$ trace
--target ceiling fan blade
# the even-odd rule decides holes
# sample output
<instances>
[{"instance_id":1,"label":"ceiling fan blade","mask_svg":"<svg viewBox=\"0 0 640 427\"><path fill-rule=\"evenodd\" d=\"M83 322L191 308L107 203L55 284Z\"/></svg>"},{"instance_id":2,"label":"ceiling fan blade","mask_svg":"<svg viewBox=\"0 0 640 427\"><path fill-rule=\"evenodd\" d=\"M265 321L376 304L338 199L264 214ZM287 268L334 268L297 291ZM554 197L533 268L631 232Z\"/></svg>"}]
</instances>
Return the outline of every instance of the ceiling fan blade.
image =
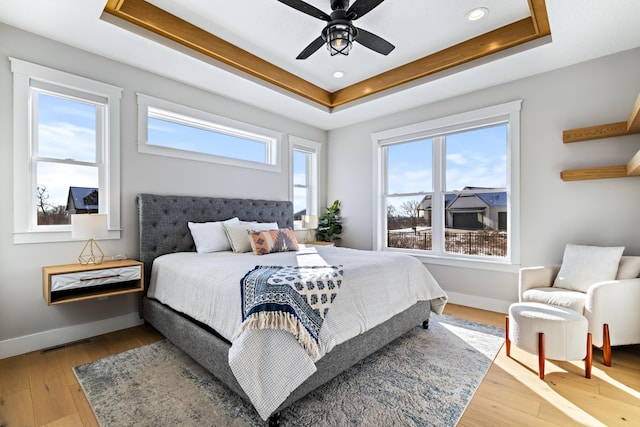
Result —
<instances>
[{"instance_id":1,"label":"ceiling fan blade","mask_svg":"<svg viewBox=\"0 0 640 427\"><path fill-rule=\"evenodd\" d=\"M302 12L314 17L328 22L332 19L328 14L305 2L300 0L277 0L282 3Z\"/></svg>"},{"instance_id":2,"label":"ceiling fan blade","mask_svg":"<svg viewBox=\"0 0 640 427\"><path fill-rule=\"evenodd\" d=\"M382 38L374 34L360 28L357 28L357 35L355 41L370 49L383 55L388 55L395 47L395 46Z\"/></svg>"},{"instance_id":3,"label":"ceiling fan blade","mask_svg":"<svg viewBox=\"0 0 640 427\"><path fill-rule=\"evenodd\" d=\"M349 19L353 20L357 19L366 14L372 10L385 0L356 0L347 11L347 15Z\"/></svg>"},{"instance_id":4,"label":"ceiling fan blade","mask_svg":"<svg viewBox=\"0 0 640 427\"><path fill-rule=\"evenodd\" d=\"M307 58L325 44L325 41L322 36L320 36L313 41L295 58L297 59L305 59Z\"/></svg>"}]
</instances>

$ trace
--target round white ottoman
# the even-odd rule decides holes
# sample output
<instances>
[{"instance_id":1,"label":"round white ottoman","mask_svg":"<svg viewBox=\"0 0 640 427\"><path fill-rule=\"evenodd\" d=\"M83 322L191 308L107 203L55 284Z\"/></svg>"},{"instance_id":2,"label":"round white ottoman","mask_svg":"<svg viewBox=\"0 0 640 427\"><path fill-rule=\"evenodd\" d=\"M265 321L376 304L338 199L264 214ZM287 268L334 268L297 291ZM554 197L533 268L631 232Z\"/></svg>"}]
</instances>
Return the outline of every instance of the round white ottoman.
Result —
<instances>
[{"instance_id":1,"label":"round white ottoman","mask_svg":"<svg viewBox=\"0 0 640 427\"><path fill-rule=\"evenodd\" d=\"M505 319L506 347L506 353L510 358L510 345L512 344L525 351L538 355L539 373L540 378L544 380L544 366L545 358L556 360L585 360L585 377L591 378L592 353L591 335L588 331L588 323L586 318L576 311L561 307L531 302L512 304L509 308L509 314Z\"/></svg>"}]
</instances>

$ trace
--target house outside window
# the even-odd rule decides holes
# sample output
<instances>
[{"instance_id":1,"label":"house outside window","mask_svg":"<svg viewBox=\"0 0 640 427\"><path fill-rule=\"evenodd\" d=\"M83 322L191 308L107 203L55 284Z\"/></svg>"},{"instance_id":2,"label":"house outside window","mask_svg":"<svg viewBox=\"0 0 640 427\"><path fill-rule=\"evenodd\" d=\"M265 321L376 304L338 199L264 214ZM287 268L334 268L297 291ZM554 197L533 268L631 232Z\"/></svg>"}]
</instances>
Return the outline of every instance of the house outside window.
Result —
<instances>
[{"instance_id":1,"label":"house outside window","mask_svg":"<svg viewBox=\"0 0 640 427\"><path fill-rule=\"evenodd\" d=\"M290 166L291 173L290 178L290 198L293 202L294 214L294 227L298 229L302 228L302 215L318 215L319 179L319 155L321 148L320 143L293 136L289 136L289 144Z\"/></svg>"},{"instance_id":2,"label":"house outside window","mask_svg":"<svg viewBox=\"0 0 640 427\"><path fill-rule=\"evenodd\" d=\"M99 188L74 187L70 187L67 202L66 209L69 214L90 214L99 213Z\"/></svg>"},{"instance_id":3,"label":"house outside window","mask_svg":"<svg viewBox=\"0 0 640 427\"><path fill-rule=\"evenodd\" d=\"M84 187L96 189L96 207L100 213L108 214L109 238L118 238L120 225L119 164L120 107L121 89L110 85L10 57L14 83L14 243L25 243L63 241L71 239L70 213L67 208L71 188Z\"/></svg>"},{"instance_id":4,"label":"house outside window","mask_svg":"<svg viewBox=\"0 0 640 427\"><path fill-rule=\"evenodd\" d=\"M403 251L440 260L481 261L510 264L517 264L519 259L518 241L519 233L517 184L519 167L519 121L520 101L509 103L405 127L377 133L372 136L374 153L377 166L376 192L378 196L374 224L375 247L379 250Z\"/></svg>"},{"instance_id":5,"label":"house outside window","mask_svg":"<svg viewBox=\"0 0 640 427\"><path fill-rule=\"evenodd\" d=\"M279 145L282 136L279 132L220 116L142 94L138 94L139 121L138 126L138 151L143 153L257 169L276 172L280 171L279 156Z\"/></svg>"}]
</instances>

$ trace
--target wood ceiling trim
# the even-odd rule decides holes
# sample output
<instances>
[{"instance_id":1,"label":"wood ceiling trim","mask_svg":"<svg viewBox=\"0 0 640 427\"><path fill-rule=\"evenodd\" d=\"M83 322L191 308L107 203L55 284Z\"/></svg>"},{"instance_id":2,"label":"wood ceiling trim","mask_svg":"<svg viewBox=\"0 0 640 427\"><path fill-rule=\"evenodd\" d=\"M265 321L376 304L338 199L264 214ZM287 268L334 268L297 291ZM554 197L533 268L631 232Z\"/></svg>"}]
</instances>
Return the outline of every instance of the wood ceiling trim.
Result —
<instances>
[{"instance_id":1,"label":"wood ceiling trim","mask_svg":"<svg viewBox=\"0 0 640 427\"><path fill-rule=\"evenodd\" d=\"M108 0L105 12L173 41L274 85L330 108L340 106L380 92L522 44L551 35L545 0L528 0L531 16L404 65L331 93L228 42L143 0Z\"/></svg>"},{"instance_id":2,"label":"wood ceiling trim","mask_svg":"<svg viewBox=\"0 0 640 427\"><path fill-rule=\"evenodd\" d=\"M143 0L109 0L106 5L104 11L109 14L152 32L251 75L327 107L331 107L329 92L232 44Z\"/></svg>"},{"instance_id":3,"label":"wood ceiling trim","mask_svg":"<svg viewBox=\"0 0 640 427\"><path fill-rule=\"evenodd\" d=\"M528 0L531 15L535 28L536 33L540 34L543 36L551 34L550 23L549 25L548 17L545 0Z\"/></svg>"},{"instance_id":4,"label":"wood ceiling trim","mask_svg":"<svg viewBox=\"0 0 640 427\"><path fill-rule=\"evenodd\" d=\"M361 98L367 94L374 94L451 68L498 52L521 44L539 37L534 31L531 17L507 25L454 46L445 49L394 69L334 92L331 99L333 106L343 105Z\"/></svg>"}]
</instances>

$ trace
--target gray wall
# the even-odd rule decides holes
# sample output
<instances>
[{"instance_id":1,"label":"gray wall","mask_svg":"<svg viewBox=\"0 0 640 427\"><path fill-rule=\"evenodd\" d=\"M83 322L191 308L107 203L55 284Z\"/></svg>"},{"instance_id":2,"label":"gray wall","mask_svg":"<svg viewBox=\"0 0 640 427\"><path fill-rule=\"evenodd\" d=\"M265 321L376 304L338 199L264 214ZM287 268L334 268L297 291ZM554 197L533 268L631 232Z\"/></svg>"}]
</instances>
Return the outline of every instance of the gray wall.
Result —
<instances>
[{"instance_id":1,"label":"gray wall","mask_svg":"<svg viewBox=\"0 0 640 427\"><path fill-rule=\"evenodd\" d=\"M111 297L107 299L47 306L42 297L41 266L74 263L83 245L77 242L13 245L13 184L12 77L8 56L14 57L118 86L124 88L121 106L121 239L102 241L100 245L106 254L124 253L133 258L137 256L137 231L135 195L140 192L258 198L288 200L289 171L287 133L325 143L326 132L259 109L205 92L183 84L10 27L0 23L0 174L0 336L0 357L44 347L120 328L137 321L137 297L132 295ZM282 172L276 173L142 154L137 152L137 121L136 91L285 133L281 152Z\"/></svg>"},{"instance_id":2,"label":"gray wall","mask_svg":"<svg viewBox=\"0 0 640 427\"><path fill-rule=\"evenodd\" d=\"M288 165L284 143L281 174L139 154L136 149L136 91L309 139L329 143L322 162L326 171L326 198L322 192L320 204L341 198L345 225L344 246L371 249L372 189L371 133L508 101L523 98L521 143L521 259L524 266L560 262L565 242L602 245L626 245L626 254L640 254L640 230L637 225L640 214L639 178L562 182L558 173L563 169L625 163L640 147L640 135L563 145L561 141L562 130L625 120L640 90L640 49L635 50L443 101L326 133L318 129L216 95L0 24L0 243L0 358L124 327L137 321L137 299L133 295L48 307L42 297L41 266L73 262L81 248L77 242L46 244L14 245L12 236L13 208L12 79L8 55L123 87L121 130L122 151L122 238L100 243L106 254L123 253L137 257L135 193L150 192L288 199ZM456 302L498 310L516 299L517 273L445 266L428 263L429 269Z\"/></svg>"},{"instance_id":3,"label":"gray wall","mask_svg":"<svg viewBox=\"0 0 640 427\"><path fill-rule=\"evenodd\" d=\"M569 144L562 144L562 130L627 120L640 90L640 48L528 78L329 132L328 179L328 200L341 199L345 230L343 240L346 246L368 249L372 247L372 181L373 175L371 133L519 99L523 99L521 115L521 231L520 245L522 266L560 263L566 242L596 245L626 245L625 254L640 255L640 177L563 182L558 175L564 169L625 164L640 147L640 135L635 135ZM501 311L517 298L517 270L505 271L445 266L426 261L428 268L455 302Z\"/></svg>"}]
</instances>

